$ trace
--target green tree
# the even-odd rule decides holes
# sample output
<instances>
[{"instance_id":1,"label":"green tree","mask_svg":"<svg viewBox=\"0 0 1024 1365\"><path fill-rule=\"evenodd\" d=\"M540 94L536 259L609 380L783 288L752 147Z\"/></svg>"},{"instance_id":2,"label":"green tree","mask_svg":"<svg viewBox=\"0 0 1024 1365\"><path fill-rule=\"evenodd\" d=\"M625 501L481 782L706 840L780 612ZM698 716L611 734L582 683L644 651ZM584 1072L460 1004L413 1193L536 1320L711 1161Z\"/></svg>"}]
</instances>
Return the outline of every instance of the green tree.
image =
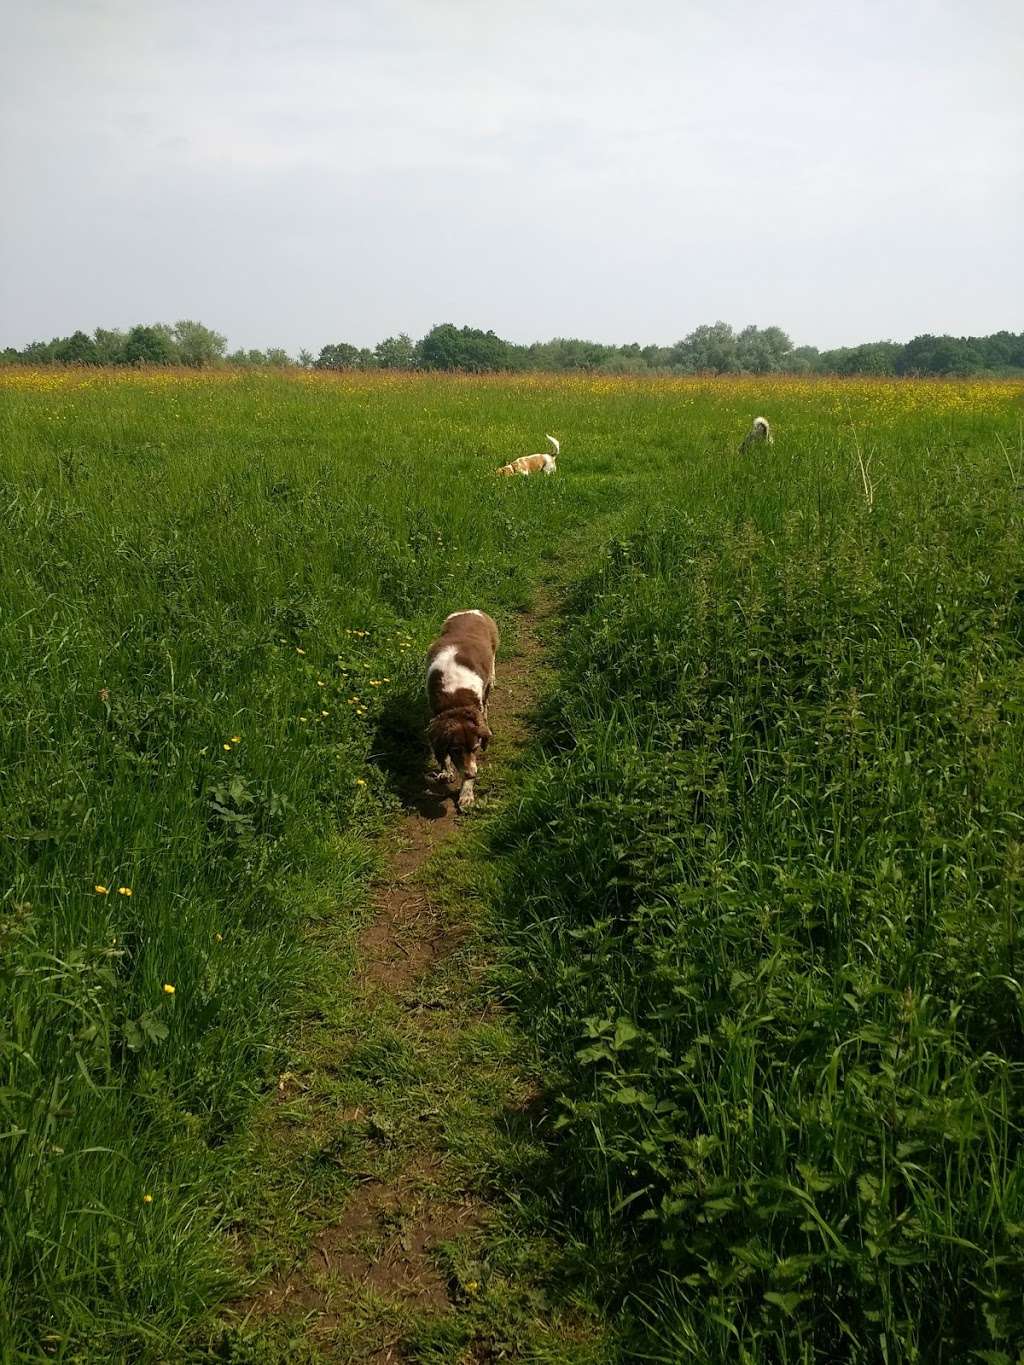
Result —
<instances>
[{"instance_id":1,"label":"green tree","mask_svg":"<svg viewBox=\"0 0 1024 1365\"><path fill-rule=\"evenodd\" d=\"M684 339L671 348L670 363L673 369L686 373L696 373L709 372L717 374L739 372L740 366L736 336L730 324L720 321L712 325L700 325Z\"/></svg>"},{"instance_id":2,"label":"green tree","mask_svg":"<svg viewBox=\"0 0 1024 1365\"><path fill-rule=\"evenodd\" d=\"M786 369L793 350L792 341L783 330L775 326L762 328L752 325L741 330L736 340L736 356L741 370L752 373L777 373Z\"/></svg>"},{"instance_id":3,"label":"green tree","mask_svg":"<svg viewBox=\"0 0 1024 1365\"><path fill-rule=\"evenodd\" d=\"M226 338L197 321L189 320L180 320L173 325L173 340L177 350L178 358L182 364L200 368L212 365L223 359L226 348Z\"/></svg>"},{"instance_id":4,"label":"green tree","mask_svg":"<svg viewBox=\"0 0 1024 1365\"><path fill-rule=\"evenodd\" d=\"M58 344L57 338L47 342L38 341L30 343L23 349L22 358L27 364L49 364L55 361L55 350Z\"/></svg>"},{"instance_id":5,"label":"green tree","mask_svg":"<svg viewBox=\"0 0 1024 1365\"><path fill-rule=\"evenodd\" d=\"M170 328L162 324L146 326L140 324L131 328L125 342L124 353L126 362L132 364L165 364L173 362L177 358Z\"/></svg>"},{"instance_id":6,"label":"green tree","mask_svg":"<svg viewBox=\"0 0 1024 1365\"><path fill-rule=\"evenodd\" d=\"M358 348L348 343L341 342L326 345L322 348L318 357L314 362L314 367L318 369L350 369L359 367L360 361L360 352Z\"/></svg>"},{"instance_id":7,"label":"green tree","mask_svg":"<svg viewBox=\"0 0 1024 1365\"><path fill-rule=\"evenodd\" d=\"M119 329L110 330L97 327L94 333L94 342L98 364L109 365L122 364L126 363L126 348L127 338L125 333Z\"/></svg>"},{"instance_id":8,"label":"green tree","mask_svg":"<svg viewBox=\"0 0 1024 1365\"><path fill-rule=\"evenodd\" d=\"M98 364L96 347L94 341L80 329L68 337L63 339L54 345L53 359L61 363L70 364Z\"/></svg>"},{"instance_id":9,"label":"green tree","mask_svg":"<svg viewBox=\"0 0 1024 1365\"><path fill-rule=\"evenodd\" d=\"M891 375L896 373L896 362L902 348L897 344L889 342L876 342L845 349L837 359L833 367L836 373L843 375L865 374L870 375Z\"/></svg>"},{"instance_id":10,"label":"green tree","mask_svg":"<svg viewBox=\"0 0 1024 1365\"><path fill-rule=\"evenodd\" d=\"M377 365L382 369L411 370L417 367L417 348L411 337L404 333L386 338L377 344L374 353Z\"/></svg>"},{"instance_id":11,"label":"green tree","mask_svg":"<svg viewBox=\"0 0 1024 1365\"><path fill-rule=\"evenodd\" d=\"M819 369L821 357L817 347L811 346L795 347L790 356L787 368L793 373L805 373L814 372Z\"/></svg>"},{"instance_id":12,"label":"green tree","mask_svg":"<svg viewBox=\"0 0 1024 1365\"><path fill-rule=\"evenodd\" d=\"M419 343L420 358L424 368L436 370L461 370L473 372L495 371L510 368L513 362L512 349L509 344L493 332L467 327L457 328L451 323L436 325Z\"/></svg>"}]
</instances>

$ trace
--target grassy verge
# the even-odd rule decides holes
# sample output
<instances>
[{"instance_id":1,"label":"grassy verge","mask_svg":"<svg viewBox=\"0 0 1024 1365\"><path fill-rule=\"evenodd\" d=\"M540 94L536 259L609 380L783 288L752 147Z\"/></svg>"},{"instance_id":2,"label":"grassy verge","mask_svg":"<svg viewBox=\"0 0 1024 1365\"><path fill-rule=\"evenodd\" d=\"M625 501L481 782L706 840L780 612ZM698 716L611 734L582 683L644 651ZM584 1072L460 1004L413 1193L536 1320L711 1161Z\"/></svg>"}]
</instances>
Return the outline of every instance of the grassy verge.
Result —
<instances>
[{"instance_id":1,"label":"grassy verge","mask_svg":"<svg viewBox=\"0 0 1024 1365\"><path fill-rule=\"evenodd\" d=\"M443 384L413 386L389 397L377 388L140 376L82 381L71 373L4 394L0 650L7 682L0 706L3 920L0 1224L0 1348L108 1355L170 1351L228 1288L228 1261L214 1236L239 1156L230 1140L279 1062L286 1022L312 969L302 927L312 919L347 915L359 899L372 856L369 838L394 805L386 774L371 758L394 726L418 732L422 650L453 603L485 601L499 613L521 603L529 576L563 521L585 515L585 496L566 482L504 487L486 479Z\"/></svg>"},{"instance_id":2,"label":"grassy verge","mask_svg":"<svg viewBox=\"0 0 1024 1365\"><path fill-rule=\"evenodd\" d=\"M578 603L584 625L569 654L580 666L546 771L551 806L513 799L507 827L553 876L549 885L517 871L532 916L564 911L569 927L594 933L575 856L604 874L620 813L553 818L580 769L570 727L604 714L609 787L646 686L658 711L696 660L675 637L699 617L694 580L743 603L706 644L706 671L726 666L749 618L761 631L742 665L751 676L772 677L777 646L797 650L788 601L830 583L879 582L895 604L883 638L930 641L939 603L950 632L965 618L950 575L929 597L930 544L950 555L934 506L945 495L972 584L968 634L942 637L955 660L982 648L975 693L942 693L906 713L911 759L890 780L917 778L951 725L990 726L989 751L1000 774L1013 728L991 678L1013 696L994 584L1009 590L1009 549L988 539L999 518L978 491L987 482L1015 519L1017 417L1012 386L640 383L599 380L468 380L10 372L0 394L0 652L7 681L0 705L0 941L0 1351L16 1358L173 1359L202 1333L235 1277L224 1232L245 1182L253 1101L286 1069L288 1031L317 972L315 921L344 940L373 862L372 839L396 805L385 753L419 735L422 649L448 610L475 602L504 617L522 604L554 544L590 525L621 523L622 535L586 591L608 596L608 611ZM537 442L545 430L564 438L556 480L497 481L492 466ZM637 745L713 753L728 719L715 692L714 741L694 742L685 708L674 732L637 727ZM773 460L740 466L734 442L762 407L780 432ZM967 858L962 924L970 925L983 869L994 887L1006 846L991 838ZM634 640L632 606L615 607L618 582L640 601L663 580L674 629L667 636L655 612ZM611 1215L614 1175L589 1217L614 1226L661 1206L648 1191ZM918 507L921 530L899 533L920 559L890 572L878 527L913 528ZM852 515L862 495L856 443L880 489L874 522ZM843 589L851 654L871 633L859 597ZM564 1005L538 1004L537 1022L559 1017L572 1038L580 998L567 985ZM729 772L763 760L747 740L762 722L742 720ZM895 692L904 658L892 649L870 676ZM662 834L640 794L633 805L639 845ZM947 675L946 660L924 649L918 690ZM804 577L785 587L788 561L764 548L794 542ZM794 692L793 724L832 735ZM951 779L939 815L968 768L941 749ZM966 931L955 969L984 960ZM994 1056L1015 1034L993 1018ZM869 828L894 818L885 803L872 808ZM544 864L549 832L566 865ZM338 984L337 1010L351 1009L348 984ZM616 874L646 886L644 865ZM993 799L971 786L972 811ZM660 521L660 538L630 534ZM644 1107L615 1101L620 1117Z\"/></svg>"},{"instance_id":3,"label":"grassy verge","mask_svg":"<svg viewBox=\"0 0 1024 1365\"><path fill-rule=\"evenodd\" d=\"M864 454L867 473L824 446L809 459L749 470L728 486L695 473L689 499L608 545L603 563L579 582L561 652L562 679L520 800L491 832L512 952L509 993L551 1076L552 1153L562 1176L560 1214L589 1246L609 1300L627 1306L634 1353L643 1360L1013 1360L1024 1342L1021 1289L1024 1266L1024 1057L1020 925L1024 863L1024 583L1020 478L1009 433L965 427L942 447L912 425Z\"/></svg>"},{"instance_id":4,"label":"grassy verge","mask_svg":"<svg viewBox=\"0 0 1024 1365\"><path fill-rule=\"evenodd\" d=\"M383 1359L382 1342L392 1345L396 1358L428 1365L452 1365L504 1356L559 1365L601 1365L614 1358L611 1335L594 1302L594 1284L578 1272L587 1262L586 1247L562 1236L551 1220L553 1171L537 1106L538 1084L533 1059L514 1018L493 1011L488 980L493 950L485 904L467 893L471 878L464 849L438 856L426 871L457 947L405 994L370 988L340 995L328 976L339 960L329 936L321 941L325 971L301 1029L291 1034L284 1088L277 1100L261 1107L247 1139L246 1175L237 1183L233 1210L241 1260L257 1280L257 1295L237 1305L209 1337L209 1351L219 1359L268 1365L329 1359L359 1362Z\"/></svg>"}]
</instances>

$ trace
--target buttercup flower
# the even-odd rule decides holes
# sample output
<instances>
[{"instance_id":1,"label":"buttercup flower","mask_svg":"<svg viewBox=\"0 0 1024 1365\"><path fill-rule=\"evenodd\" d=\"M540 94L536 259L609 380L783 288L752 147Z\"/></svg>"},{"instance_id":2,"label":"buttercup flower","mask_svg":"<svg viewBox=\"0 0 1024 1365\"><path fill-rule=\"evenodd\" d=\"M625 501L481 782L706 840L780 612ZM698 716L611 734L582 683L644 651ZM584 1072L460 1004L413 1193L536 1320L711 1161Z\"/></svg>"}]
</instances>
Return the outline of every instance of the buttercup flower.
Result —
<instances>
[{"instance_id":1,"label":"buttercup flower","mask_svg":"<svg viewBox=\"0 0 1024 1365\"><path fill-rule=\"evenodd\" d=\"M174 985L166 982L163 986L163 993L170 995L174 995L176 989Z\"/></svg>"},{"instance_id":2,"label":"buttercup flower","mask_svg":"<svg viewBox=\"0 0 1024 1365\"><path fill-rule=\"evenodd\" d=\"M127 897L131 897L133 893L132 888L125 886L118 887L118 894Z\"/></svg>"},{"instance_id":3,"label":"buttercup flower","mask_svg":"<svg viewBox=\"0 0 1024 1365\"><path fill-rule=\"evenodd\" d=\"M151 1204L153 1201L153 1196L149 1193L144 1193L142 1197L142 1202L146 1204Z\"/></svg>"},{"instance_id":4,"label":"buttercup flower","mask_svg":"<svg viewBox=\"0 0 1024 1365\"><path fill-rule=\"evenodd\" d=\"M97 894L106 895L109 893L109 889L106 885L99 884L94 885L94 890Z\"/></svg>"}]
</instances>

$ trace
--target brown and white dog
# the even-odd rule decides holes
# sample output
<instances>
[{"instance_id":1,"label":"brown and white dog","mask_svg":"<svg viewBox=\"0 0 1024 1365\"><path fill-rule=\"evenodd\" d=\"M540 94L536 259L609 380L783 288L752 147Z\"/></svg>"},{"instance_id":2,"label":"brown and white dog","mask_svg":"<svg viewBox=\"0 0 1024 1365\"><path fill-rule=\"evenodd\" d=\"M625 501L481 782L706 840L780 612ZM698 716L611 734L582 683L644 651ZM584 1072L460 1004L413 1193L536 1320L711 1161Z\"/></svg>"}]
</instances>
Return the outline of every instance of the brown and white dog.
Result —
<instances>
[{"instance_id":1,"label":"brown and white dog","mask_svg":"<svg viewBox=\"0 0 1024 1365\"><path fill-rule=\"evenodd\" d=\"M774 440L769 423L764 417L758 416L754 420L750 429L739 447L740 453L744 453L754 445L760 443L772 445Z\"/></svg>"},{"instance_id":2,"label":"brown and white dog","mask_svg":"<svg viewBox=\"0 0 1024 1365\"><path fill-rule=\"evenodd\" d=\"M444 622L441 634L428 649L426 684L431 717L428 728L428 737L440 769L435 780L458 781L461 786L455 804L461 809L473 803L479 756L485 751L492 736L487 720L487 702L495 677L495 657L499 642L499 633L495 621L483 611L473 609L450 614Z\"/></svg>"},{"instance_id":3,"label":"brown and white dog","mask_svg":"<svg viewBox=\"0 0 1024 1365\"><path fill-rule=\"evenodd\" d=\"M520 457L501 467L496 471L498 475L505 476L521 475L526 476L540 472L549 475L556 472L556 464L560 449L560 441L547 433L546 438L553 447L553 453L538 453Z\"/></svg>"}]
</instances>

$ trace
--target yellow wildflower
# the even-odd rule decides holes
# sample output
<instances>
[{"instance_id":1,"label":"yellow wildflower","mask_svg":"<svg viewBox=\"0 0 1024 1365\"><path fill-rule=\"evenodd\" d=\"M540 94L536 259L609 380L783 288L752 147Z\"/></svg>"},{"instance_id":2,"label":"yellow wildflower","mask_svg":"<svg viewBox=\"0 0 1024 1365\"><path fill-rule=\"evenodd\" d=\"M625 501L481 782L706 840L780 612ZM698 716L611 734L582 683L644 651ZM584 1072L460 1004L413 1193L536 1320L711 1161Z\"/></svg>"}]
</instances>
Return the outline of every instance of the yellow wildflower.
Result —
<instances>
[{"instance_id":1,"label":"yellow wildflower","mask_svg":"<svg viewBox=\"0 0 1024 1365\"><path fill-rule=\"evenodd\" d=\"M479 1282L475 1280L469 1280L465 1286L466 1292L471 1295L475 1295L479 1289Z\"/></svg>"},{"instance_id":2,"label":"yellow wildflower","mask_svg":"<svg viewBox=\"0 0 1024 1365\"><path fill-rule=\"evenodd\" d=\"M151 1204L153 1201L153 1196L149 1193L144 1193L142 1197L143 1203L147 1204Z\"/></svg>"},{"instance_id":3,"label":"yellow wildflower","mask_svg":"<svg viewBox=\"0 0 1024 1365\"><path fill-rule=\"evenodd\" d=\"M232 744L236 744L240 743L242 736L236 735L229 738Z\"/></svg>"},{"instance_id":4,"label":"yellow wildflower","mask_svg":"<svg viewBox=\"0 0 1024 1365\"><path fill-rule=\"evenodd\" d=\"M109 893L109 889L106 885L99 884L94 885L94 890L97 894L106 895Z\"/></svg>"},{"instance_id":5,"label":"yellow wildflower","mask_svg":"<svg viewBox=\"0 0 1024 1365\"><path fill-rule=\"evenodd\" d=\"M217 931L215 934L215 939L218 943L223 941L223 935Z\"/></svg>"},{"instance_id":6,"label":"yellow wildflower","mask_svg":"<svg viewBox=\"0 0 1024 1365\"><path fill-rule=\"evenodd\" d=\"M125 886L120 886L118 889L118 894L128 897L131 897L133 893L132 888Z\"/></svg>"},{"instance_id":7,"label":"yellow wildflower","mask_svg":"<svg viewBox=\"0 0 1024 1365\"><path fill-rule=\"evenodd\" d=\"M305 650L296 646L296 653L300 655L305 655Z\"/></svg>"},{"instance_id":8,"label":"yellow wildflower","mask_svg":"<svg viewBox=\"0 0 1024 1365\"><path fill-rule=\"evenodd\" d=\"M226 751L230 751L232 746L228 743L223 743L222 748Z\"/></svg>"},{"instance_id":9,"label":"yellow wildflower","mask_svg":"<svg viewBox=\"0 0 1024 1365\"><path fill-rule=\"evenodd\" d=\"M163 993L170 995L174 995L176 989L174 985L166 982L163 986Z\"/></svg>"},{"instance_id":10,"label":"yellow wildflower","mask_svg":"<svg viewBox=\"0 0 1024 1365\"><path fill-rule=\"evenodd\" d=\"M365 779L359 778L355 778L355 784L361 786L365 786L366 784Z\"/></svg>"}]
</instances>

